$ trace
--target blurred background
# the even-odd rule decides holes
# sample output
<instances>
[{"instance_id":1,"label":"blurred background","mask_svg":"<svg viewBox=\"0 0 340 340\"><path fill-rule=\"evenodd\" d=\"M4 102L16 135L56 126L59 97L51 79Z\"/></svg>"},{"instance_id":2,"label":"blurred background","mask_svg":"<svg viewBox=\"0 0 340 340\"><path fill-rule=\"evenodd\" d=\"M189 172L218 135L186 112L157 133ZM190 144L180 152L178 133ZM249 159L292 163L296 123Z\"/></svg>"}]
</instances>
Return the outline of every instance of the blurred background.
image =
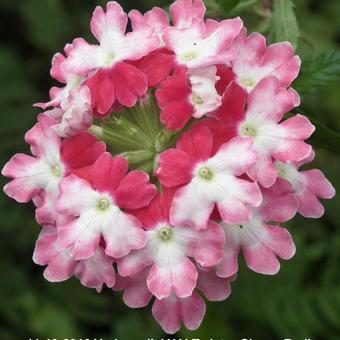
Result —
<instances>
[{"instance_id":1,"label":"blurred background","mask_svg":"<svg viewBox=\"0 0 340 340\"><path fill-rule=\"evenodd\" d=\"M241 339L245 337L262 340L290 338L295 339L340 339L340 248L339 197L329 202L325 202L326 214L321 220L309 220L298 217L288 226L297 244L297 253L294 259L288 262L281 261L283 269L275 277L265 277L249 271L242 263L238 279L232 286L232 296L226 302L208 304L206 317L198 331L192 332L183 330L176 336L181 337L208 339ZM83 287L74 279L58 284L47 283L42 276L43 268L35 265L31 259L35 241L40 229L34 219L33 205L19 205L0 193L0 339L10 340L53 337L58 338L101 337L108 340L116 338L124 340L158 338L164 335L152 317L150 311L130 309L123 304L120 294L107 289L101 294ZM0 168L16 152L29 152L23 141L24 133L34 124L38 110L31 107L34 102L46 101L49 88L56 83L49 77L50 61L54 53L63 49L64 45L75 37L80 36L90 39L89 20L95 5L103 5L106 1L86 0L0 0ZM330 83L318 78L315 85L326 85L311 89L308 84L297 83L297 87L303 90L303 111L320 122L320 134L314 138L313 144L317 146L317 158L313 166L321 169L339 191L340 181L339 135L340 131L340 80L336 81L340 66L340 57L333 72L328 70ZM340 51L340 0L295 0L295 12L299 27L298 52L306 62L324 51ZM243 0L234 10L230 10L238 1L207 1L209 14L216 17L239 15L244 19L249 31L257 30L269 35L270 39L275 41L276 33L271 26L271 1ZM163 7L170 2L158 0L120 0L127 11L133 8L146 10L155 5ZM294 20L288 25L293 28L296 24ZM1 188L7 180L1 178ZM307 67L305 72L315 72Z\"/></svg>"}]
</instances>

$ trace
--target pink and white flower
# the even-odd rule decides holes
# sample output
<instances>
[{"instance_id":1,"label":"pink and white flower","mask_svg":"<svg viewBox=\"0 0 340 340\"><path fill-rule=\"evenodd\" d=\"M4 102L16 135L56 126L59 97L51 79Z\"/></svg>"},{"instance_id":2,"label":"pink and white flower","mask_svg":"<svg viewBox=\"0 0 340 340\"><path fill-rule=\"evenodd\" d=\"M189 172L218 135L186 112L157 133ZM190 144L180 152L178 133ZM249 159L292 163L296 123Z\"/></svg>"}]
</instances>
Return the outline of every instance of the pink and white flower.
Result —
<instances>
[{"instance_id":1,"label":"pink and white flower","mask_svg":"<svg viewBox=\"0 0 340 340\"><path fill-rule=\"evenodd\" d=\"M105 253L112 257L117 258L127 255L131 250L143 248L146 242L146 235L137 218L120 210L123 209L138 209L148 205L156 193L156 187L149 183L149 176L143 172L135 171L128 173L128 163L122 156L113 158L110 154L104 153L89 170L88 181L74 175L69 176L61 182L57 208L59 213L69 216L76 216L74 220L58 225L58 241L61 248L71 248L71 256L77 260L86 259L94 255L99 246L101 237L105 240Z\"/></svg>"},{"instance_id":2,"label":"pink and white flower","mask_svg":"<svg viewBox=\"0 0 340 340\"><path fill-rule=\"evenodd\" d=\"M57 134L62 137L68 137L76 134L81 131L88 129L92 125L93 119L92 109L91 104L91 95L89 90L85 85L76 90L74 89L69 91L69 96L60 103L60 108L55 108L51 110L45 112L45 114L51 117L56 120L56 124L52 127Z\"/></svg>"},{"instance_id":3,"label":"pink and white flower","mask_svg":"<svg viewBox=\"0 0 340 340\"><path fill-rule=\"evenodd\" d=\"M86 78L75 73L65 71L61 66L65 60L66 60L73 48L73 44L67 44L65 47L65 52L66 56L60 53L55 54L52 61L51 76L60 82L67 85L63 88L53 87L50 91L50 96L51 100L47 103L38 103L33 106L45 109L52 106L54 108L44 113L57 121L54 129L61 137L65 137L73 135L80 131L85 130L91 126L93 118L91 103L91 95L89 89L85 86L83 84Z\"/></svg>"},{"instance_id":4,"label":"pink and white flower","mask_svg":"<svg viewBox=\"0 0 340 340\"><path fill-rule=\"evenodd\" d=\"M205 3L201 0L176 0L170 7L170 13L173 19L173 25L178 29L186 29L190 27L197 22L203 22L206 11Z\"/></svg>"},{"instance_id":5,"label":"pink and white flower","mask_svg":"<svg viewBox=\"0 0 340 340\"><path fill-rule=\"evenodd\" d=\"M279 180L272 188L263 190L263 195L264 199L262 205L254 210L252 219L246 223L240 224L233 224L221 223L226 235L226 242L224 246L224 259L217 267L217 275L224 277L229 277L235 274L238 270L238 254L242 250L248 267L256 272L263 274L272 275L276 274L280 268L280 264L277 257L287 260L293 257L295 253L295 246L289 232L285 229L268 223L278 222L281 223L289 220L295 216L298 208L298 203L291 191L289 185L283 181Z\"/></svg>"},{"instance_id":6,"label":"pink and white flower","mask_svg":"<svg viewBox=\"0 0 340 340\"><path fill-rule=\"evenodd\" d=\"M217 92L215 85L219 79L216 75L217 70L215 65L207 68L192 70L187 72L183 69L176 72L174 76L170 77L161 84L161 88L157 90L156 97L161 110L160 120L170 129L177 130L181 130L192 117L199 118L216 110L221 104L221 97Z\"/></svg>"},{"instance_id":7,"label":"pink and white flower","mask_svg":"<svg viewBox=\"0 0 340 340\"><path fill-rule=\"evenodd\" d=\"M147 283L147 277L149 273L149 268L145 268L145 269L138 273L133 277L126 276L126 277L117 274L116 278L116 282L113 288L114 291L124 291L123 300L126 305L131 308L142 308L147 306L150 302L153 296L148 288Z\"/></svg>"},{"instance_id":8,"label":"pink and white flower","mask_svg":"<svg viewBox=\"0 0 340 340\"><path fill-rule=\"evenodd\" d=\"M190 297L184 298L179 298L173 295L161 300L156 299L152 308L152 313L165 332L169 334L173 334L180 330L182 322L188 330L196 330L200 325L204 317L206 309L205 303L196 290ZM201 270L199 273L198 284L197 288L204 294L209 301L223 301L228 298L231 292L230 282L234 280L234 277L228 278L219 278L214 271L205 272Z\"/></svg>"},{"instance_id":9,"label":"pink and white flower","mask_svg":"<svg viewBox=\"0 0 340 340\"><path fill-rule=\"evenodd\" d=\"M174 294L160 300L156 298L153 304L152 311L155 318L166 333L173 334L180 330L182 322L189 330L194 330L198 328L203 320L205 313L205 303L198 293L198 289L204 294L209 301L224 301L231 295L231 288L230 284L236 277L226 278L219 278L214 270L207 271L199 270L198 272L197 289L193 292L191 296L184 298L179 298ZM113 289L117 291L124 290L123 301L131 308L139 308L146 307L150 302L153 296L147 285L148 267L133 277L123 277L117 274L117 280Z\"/></svg>"},{"instance_id":10,"label":"pink and white flower","mask_svg":"<svg viewBox=\"0 0 340 340\"><path fill-rule=\"evenodd\" d=\"M220 302L226 300L231 294L231 282L236 280L237 274L230 277L222 278L218 276L215 269L209 270L200 270L197 283L197 287L204 295L208 301Z\"/></svg>"},{"instance_id":11,"label":"pink and white flower","mask_svg":"<svg viewBox=\"0 0 340 340\"><path fill-rule=\"evenodd\" d=\"M269 187L273 185L277 177L278 173L274 165L273 160L277 160L285 163L291 161L299 161L307 157L311 151L311 146L304 142L311 136L315 128L305 116L297 115L282 121L284 115L292 109L300 104L300 100L295 90L282 88L279 81L276 77L267 77L261 81L251 93L247 96L244 90L235 83L231 83L227 89L224 95L221 107L216 114L228 126L235 136L239 136L245 138L251 138L253 141L253 150L258 154L258 160L248 172L248 175L265 187ZM227 105L233 100L233 106Z\"/></svg>"},{"instance_id":12,"label":"pink and white flower","mask_svg":"<svg viewBox=\"0 0 340 340\"><path fill-rule=\"evenodd\" d=\"M169 19L167 13L159 7L154 7L153 9L145 13L144 15L137 10L133 10L128 13L132 25L132 29L135 31L143 30L144 29L148 31L151 29L153 30L153 35L159 37L159 48L164 47L163 35L166 28L169 27Z\"/></svg>"},{"instance_id":13,"label":"pink and white flower","mask_svg":"<svg viewBox=\"0 0 340 340\"><path fill-rule=\"evenodd\" d=\"M213 136L210 130L204 126L195 126L187 133L183 134L177 143L176 149L168 149L159 156L159 166L156 173L161 183L167 187L173 187L182 186L176 193L171 207L170 216L171 223L175 225L188 225L198 229L205 228L215 205L217 206L224 221L228 223L242 223L248 221L252 215L252 208L260 205L262 198L260 190L257 184L240 178L257 160L256 153L252 150L252 141L248 138L236 138L223 145L216 154L212 156Z\"/></svg>"},{"instance_id":14,"label":"pink and white flower","mask_svg":"<svg viewBox=\"0 0 340 340\"><path fill-rule=\"evenodd\" d=\"M31 147L33 157L23 154L16 154L5 166L2 171L2 175L14 179L4 187L5 193L10 197L21 203L26 203L33 199L37 202L38 206L36 217L40 224L53 224L56 220L55 204L59 193L59 184L62 179L72 173L79 173L85 168L93 164L96 160L105 150L105 144L99 141L92 135L84 132L63 141L51 128L56 124L53 119L43 114L38 117L38 122L25 136L26 141Z\"/></svg>"},{"instance_id":15,"label":"pink and white flower","mask_svg":"<svg viewBox=\"0 0 340 340\"><path fill-rule=\"evenodd\" d=\"M186 328L193 331L199 327L203 320L205 314L206 308L204 300L200 297L198 293L194 292L192 295L185 298L179 298L173 295L161 300L156 299L152 308L152 313L157 322L158 322L166 333L173 334L180 330L182 321Z\"/></svg>"},{"instance_id":16,"label":"pink and white flower","mask_svg":"<svg viewBox=\"0 0 340 340\"><path fill-rule=\"evenodd\" d=\"M264 36L256 32L251 34L247 37L246 29L243 29L234 41L233 46L237 52L237 58L232 61L232 69L236 76L236 82L250 93L261 80L269 76L275 76L279 81L280 86L285 87L289 87L293 81L298 75L301 63L300 58L294 54L294 50L292 46L289 42L277 43L266 47L266 40Z\"/></svg>"},{"instance_id":17,"label":"pink and white flower","mask_svg":"<svg viewBox=\"0 0 340 340\"><path fill-rule=\"evenodd\" d=\"M113 267L113 263L114 259L110 256L106 255L103 248L99 247L94 254L90 257L84 260L79 261L74 271L74 275L78 278L83 286L96 289L99 294L102 291L104 284L109 288L113 287L115 283L115 272Z\"/></svg>"},{"instance_id":18,"label":"pink and white flower","mask_svg":"<svg viewBox=\"0 0 340 340\"><path fill-rule=\"evenodd\" d=\"M153 35L154 31L153 29L146 30L145 28L125 34L128 21L128 16L117 2L111 1L107 3L106 12L99 6L95 9L91 22L91 31L101 45L91 45L81 38L75 39L73 43L73 47L68 56L61 66L65 72L71 72L82 76L89 77L85 83L89 88L91 93L92 103L94 110L99 116L106 115L110 110L116 101L124 106L131 107L135 105L138 98L142 96L147 92L148 88L146 77L141 71L131 64L126 62L130 60L137 60L141 58L159 47L159 37Z\"/></svg>"},{"instance_id":19,"label":"pink and white flower","mask_svg":"<svg viewBox=\"0 0 340 340\"><path fill-rule=\"evenodd\" d=\"M335 189L320 170L316 169L298 171L301 166L310 162L314 159L315 155L314 150L309 157L299 162L293 162L283 163L278 161L274 164L278 170L279 177L290 183L294 194L299 203L298 212L305 217L314 218L320 218L324 213L324 208L318 198L329 199L335 197Z\"/></svg>"},{"instance_id":20,"label":"pink and white flower","mask_svg":"<svg viewBox=\"0 0 340 340\"><path fill-rule=\"evenodd\" d=\"M146 279L148 288L152 294L159 299L163 299L173 294L181 299L191 295L196 286L197 282L198 273L194 263L188 258L192 258L202 267L212 267L219 263L222 257L221 247L224 241L224 237L223 232L218 225L211 221L205 230L199 231L186 227L177 225L177 226L172 225L169 220L169 212L173 195L172 191L166 190L152 201L148 207L135 212L135 214L139 219L146 230L147 239L147 243L145 247L139 250L131 252L130 254L118 260L118 270L120 275L133 277L147 267L149 267L149 271Z\"/></svg>"},{"instance_id":21,"label":"pink and white flower","mask_svg":"<svg viewBox=\"0 0 340 340\"><path fill-rule=\"evenodd\" d=\"M117 275L116 278L116 282L113 288L116 291L120 291L124 290L123 299L126 305L132 308L142 308L147 306L151 300L153 296L147 285L147 279L149 272L149 268L147 267L133 277ZM228 278L222 278L216 275L215 270L198 270L197 288L204 294L209 301L224 301L231 295L231 288L230 283L236 279L236 276ZM169 297L174 298L174 294Z\"/></svg>"},{"instance_id":22,"label":"pink and white flower","mask_svg":"<svg viewBox=\"0 0 340 340\"><path fill-rule=\"evenodd\" d=\"M203 20L193 20L193 24L188 28L182 29L175 27L169 27L166 31L163 37L165 43L165 47L169 50L174 52L175 56L175 64L178 66L184 66L189 69L206 67L219 64L224 64L236 58L236 52L232 47L233 41L242 29L243 24L240 18L222 20L221 22L209 21L205 24Z\"/></svg>"},{"instance_id":23,"label":"pink and white flower","mask_svg":"<svg viewBox=\"0 0 340 340\"><path fill-rule=\"evenodd\" d=\"M51 282L59 282L64 281L74 275L78 277L83 285L90 288L94 288L99 292L101 292L104 283L109 289L115 285L115 274L113 266L113 259L104 254L103 248L99 248L93 256L85 260L77 261L72 258L70 253L70 249L59 249L57 242L57 229L53 226L44 226L41 231L34 250L33 259L36 264L44 266L47 266L44 272L44 277Z\"/></svg>"},{"instance_id":24,"label":"pink and white flower","mask_svg":"<svg viewBox=\"0 0 340 340\"><path fill-rule=\"evenodd\" d=\"M52 87L50 91L50 96L51 100L46 103L38 103L33 106L37 107L44 109L50 107L58 107L63 101L68 99L70 92L73 90L77 91L81 87L84 82L86 78L83 76L78 75L78 74L68 70L69 71L64 70L61 65L66 60L73 48L73 44L67 44L64 49L65 55L61 53L57 53L53 56L52 63L52 67L50 73L53 78L57 80L61 83L67 85L62 88L56 87Z\"/></svg>"},{"instance_id":25,"label":"pink and white flower","mask_svg":"<svg viewBox=\"0 0 340 340\"><path fill-rule=\"evenodd\" d=\"M62 250L57 247L57 231L54 225L47 225L42 228L36 243L33 255L33 261L37 264L43 266L47 266L44 272L44 276L48 281L53 282L61 282L66 280L73 276L75 268L77 263L70 255L69 249L62 249Z\"/></svg>"},{"instance_id":26,"label":"pink and white flower","mask_svg":"<svg viewBox=\"0 0 340 340\"><path fill-rule=\"evenodd\" d=\"M206 9L202 0L178 0L170 7L170 11L173 17L174 27L166 28L163 38L167 49L174 52L175 56L175 64L178 66L184 66L189 69L196 68L202 68L219 64L225 64L236 57L236 52L231 46L235 38L241 31L243 24L240 18L225 20L219 22L212 20L204 21L204 17Z\"/></svg>"}]
</instances>

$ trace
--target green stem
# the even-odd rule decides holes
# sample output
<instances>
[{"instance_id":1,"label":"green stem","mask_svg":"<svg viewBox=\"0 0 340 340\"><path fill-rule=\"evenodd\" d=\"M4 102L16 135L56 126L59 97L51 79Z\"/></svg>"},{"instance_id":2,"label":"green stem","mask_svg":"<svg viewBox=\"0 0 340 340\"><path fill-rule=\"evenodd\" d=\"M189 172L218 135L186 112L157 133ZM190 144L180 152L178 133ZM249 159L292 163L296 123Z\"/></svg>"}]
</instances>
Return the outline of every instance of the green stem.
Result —
<instances>
[{"instance_id":1,"label":"green stem","mask_svg":"<svg viewBox=\"0 0 340 340\"><path fill-rule=\"evenodd\" d=\"M143 171L149 174L153 175L154 168L154 164L153 161L149 161L145 163L137 168L138 170Z\"/></svg>"},{"instance_id":2,"label":"green stem","mask_svg":"<svg viewBox=\"0 0 340 340\"><path fill-rule=\"evenodd\" d=\"M125 151L126 150L152 149L153 143L149 136L143 133L143 132L138 126L122 116L120 118L112 117L102 122L102 126L103 130L102 139L108 143L110 147L116 149L117 147Z\"/></svg>"},{"instance_id":3,"label":"green stem","mask_svg":"<svg viewBox=\"0 0 340 340\"><path fill-rule=\"evenodd\" d=\"M154 152L153 152L149 150L139 150L135 151L131 151L123 152L121 155L125 157L128 161L130 165L134 165L147 162L152 161L154 157Z\"/></svg>"},{"instance_id":4,"label":"green stem","mask_svg":"<svg viewBox=\"0 0 340 340\"><path fill-rule=\"evenodd\" d=\"M104 128L104 132L102 138L99 138L103 141L108 145L110 149L116 150L124 150L128 149L135 150L139 150L141 146L140 145L140 144L130 139L125 137L120 133Z\"/></svg>"},{"instance_id":5,"label":"green stem","mask_svg":"<svg viewBox=\"0 0 340 340\"><path fill-rule=\"evenodd\" d=\"M143 132L153 140L155 139L159 131L160 126L159 121L160 112L159 111L155 101L154 95L150 92L148 99L143 101L138 102L135 107L127 110L140 128Z\"/></svg>"},{"instance_id":6,"label":"green stem","mask_svg":"<svg viewBox=\"0 0 340 340\"><path fill-rule=\"evenodd\" d=\"M177 132L171 131L165 128L163 128L158 134L155 142L155 146L157 153L160 153L166 149L170 148L170 147L174 146L174 145L179 133Z\"/></svg>"}]
</instances>

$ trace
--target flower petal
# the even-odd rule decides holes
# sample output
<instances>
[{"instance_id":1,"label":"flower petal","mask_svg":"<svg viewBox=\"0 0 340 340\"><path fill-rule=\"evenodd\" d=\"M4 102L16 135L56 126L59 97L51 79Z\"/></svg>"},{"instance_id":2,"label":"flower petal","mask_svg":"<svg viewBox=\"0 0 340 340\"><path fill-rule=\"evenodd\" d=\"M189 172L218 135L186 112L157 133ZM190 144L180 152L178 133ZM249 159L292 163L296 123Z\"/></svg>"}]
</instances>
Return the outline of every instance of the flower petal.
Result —
<instances>
[{"instance_id":1,"label":"flower petal","mask_svg":"<svg viewBox=\"0 0 340 340\"><path fill-rule=\"evenodd\" d=\"M120 183L115 191L115 199L118 206L122 208L131 209L139 209L148 205L155 196L157 192L156 186L150 183L150 178L146 173L139 171L133 171L128 174L123 179Z\"/></svg>"},{"instance_id":2,"label":"flower petal","mask_svg":"<svg viewBox=\"0 0 340 340\"><path fill-rule=\"evenodd\" d=\"M196 285L198 274L194 265L188 258L184 257L182 261L178 263L173 263L169 260L167 266L162 266L155 264L152 266L147 279L147 284L150 291L155 295L157 299L162 299L167 297L174 293L181 298L187 297L191 295Z\"/></svg>"},{"instance_id":3,"label":"flower petal","mask_svg":"<svg viewBox=\"0 0 340 340\"><path fill-rule=\"evenodd\" d=\"M80 261L75 269L75 274L77 278L81 281L82 285L91 288L95 288L99 294L102 290L104 283L107 287L112 288L115 283L115 274L113 266L113 259L107 256L104 252L102 248L98 248L94 255L86 260Z\"/></svg>"}]
</instances>

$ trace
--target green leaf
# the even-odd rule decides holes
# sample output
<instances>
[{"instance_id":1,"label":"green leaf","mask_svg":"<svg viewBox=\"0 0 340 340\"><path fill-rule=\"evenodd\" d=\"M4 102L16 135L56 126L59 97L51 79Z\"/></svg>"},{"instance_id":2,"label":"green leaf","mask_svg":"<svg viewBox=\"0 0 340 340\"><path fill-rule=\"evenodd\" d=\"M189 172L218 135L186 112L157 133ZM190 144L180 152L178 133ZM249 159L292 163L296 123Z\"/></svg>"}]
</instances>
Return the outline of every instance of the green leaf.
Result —
<instances>
[{"instance_id":1,"label":"green leaf","mask_svg":"<svg viewBox=\"0 0 340 340\"><path fill-rule=\"evenodd\" d=\"M66 10L62 1L58 0L47 0L43 1L37 0L25 0L20 4L19 9L22 16L28 28L27 33L28 37L34 45L43 51L54 52L62 48L68 39L68 37L72 35L73 22Z\"/></svg>"},{"instance_id":2,"label":"green leaf","mask_svg":"<svg viewBox=\"0 0 340 340\"><path fill-rule=\"evenodd\" d=\"M56 305L48 303L42 303L39 305L35 305L33 310L30 311L29 318L30 323L34 334L45 336L50 334L57 338L76 337L80 335L80 332L73 317L64 310Z\"/></svg>"},{"instance_id":3,"label":"green leaf","mask_svg":"<svg viewBox=\"0 0 340 340\"><path fill-rule=\"evenodd\" d=\"M218 2L220 9L224 15L228 16L233 9L240 3L240 0L219 0Z\"/></svg>"},{"instance_id":4,"label":"green leaf","mask_svg":"<svg viewBox=\"0 0 340 340\"><path fill-rule=\"evenodd\" d=\"M294 3L290 0L274 0L273 7L273 13L271 27L271 31L270 40L273 42L290 41L296 49L298 44L299 33L299 29L296 17L294 11Z\"/></svg>"},{"instance_id":5,"label":"green leaf","mask_svg":"<svg viewBox=\"0 0 340 340\"><path fill-rule=\"evenodd\" d=\"M312 92L318 87L326 85L330 82L340 80L340 51L328 51L316 56L312 56L304 60L302 64L301 72L299 77L294 83L294 88L301 93L305 93Z\"/></svg>"},{"instance_id":6,"label":"green leaf","mask_svg":"<svg viewBox=\"0 0 340 340\"><path fill-rule=\"evenodd\" d=\"M231 14L232 16L237 15L243 12L248 11L255 7L257 5L261 3L261 0L242 0L244 1L239 1L237 5L231 12Z\"/></svg>"}]
</instances>

